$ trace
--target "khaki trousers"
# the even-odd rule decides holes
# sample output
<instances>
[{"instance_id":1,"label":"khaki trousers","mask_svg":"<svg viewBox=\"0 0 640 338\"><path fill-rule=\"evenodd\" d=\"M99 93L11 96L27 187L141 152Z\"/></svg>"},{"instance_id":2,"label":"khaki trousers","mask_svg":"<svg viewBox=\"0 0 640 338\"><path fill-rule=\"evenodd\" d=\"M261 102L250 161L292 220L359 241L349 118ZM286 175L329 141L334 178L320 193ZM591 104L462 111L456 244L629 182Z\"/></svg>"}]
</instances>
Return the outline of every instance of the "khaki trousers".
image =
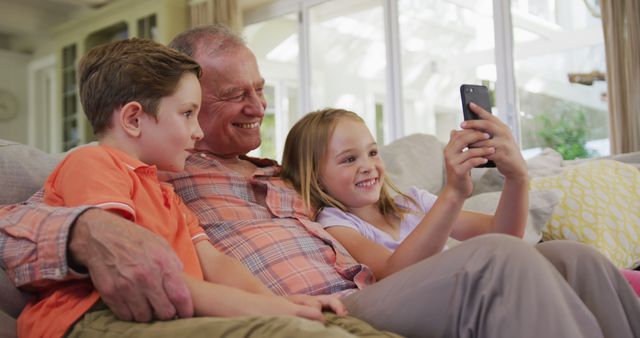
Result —
<instances>
[{"instance_id":1,"label":"khaki trousers","mask_svg":"<svg viewBox=\"0 0 640 338\"><path fill-rule=\"evenodd\" d=\"M307 338L342 337L400 337L394 334L376 330L364 322L353 317L339 317L333 314L325 313L326 324L291 316L277 316L218 318L203 317L144 323L129 322L118 320L109 309L91 311L86 314L76 323L67 336L71 338L102 337L129 337L133 338L158 337L165 338L186 337L226 337L230 338L243 337L302 337Z\"/></svg>"},{"instance_id":2,"label":"khaki trousers","mask_svg":"<svg viewBox=\"0 0 640 338\"><path fill-rule=\"evenodd\" d=\"M345 298L344 302L350 313L380 329L392 331L410 337L520 337L599 337L624 338L640 337L640 301L616 268L597 251L579 243L564 241L553 241L534 246L512 236L491 234L468 240L440 254L417 263Z\"/></svg>"}]
</instances>

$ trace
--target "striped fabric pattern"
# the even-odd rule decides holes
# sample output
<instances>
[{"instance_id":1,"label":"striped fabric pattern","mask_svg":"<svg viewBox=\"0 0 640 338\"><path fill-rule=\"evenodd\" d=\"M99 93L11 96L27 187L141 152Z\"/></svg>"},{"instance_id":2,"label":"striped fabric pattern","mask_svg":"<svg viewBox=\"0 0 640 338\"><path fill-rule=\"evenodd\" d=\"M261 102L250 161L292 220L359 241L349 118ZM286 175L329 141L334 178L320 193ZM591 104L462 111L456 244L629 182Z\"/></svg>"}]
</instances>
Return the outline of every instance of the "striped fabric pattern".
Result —
<instances>
[{"instance_id":1,"label":"striped fabric pattern","mask_svg":"<svg viewBox=\"0 0 640 338\"><path fill-rule=\"evenodd\" d=\"M186 170L181 173L165 173L165 179L174 186L176 193L182 197L185 203L198 217L202 226L216 247L223 252L241 261L264 283L274 292L281 295L305 293L313 295L338 293L347 294L375 282L369 268L356 262L338 242L334 239L317 223L310 221L305 212L302 201L296 192L277 177L280 168L274 161L245 157L259 167L249 179L226 168L211 155L201 152L190 156L187 160Z\"/></svg>"},{"instance_id":2,"label":"striped fabric pattern","mask_svg":"<svg viewBox=\"0 0 640 338\"><path fill-rule=\"evenodd\" d=\"M6 236L0 236L0 263L17 286L47 287L48 280L57 281L75 278L86 277L86 275L76 273L67 266L66 245L70 227L78 216L89 207L66 208L50 207L42 203L43 195L42 190L35 194L25 203L0 207L0 231ZM31 284L37 281L37 285Z\"/></svg>"}]
</instances>

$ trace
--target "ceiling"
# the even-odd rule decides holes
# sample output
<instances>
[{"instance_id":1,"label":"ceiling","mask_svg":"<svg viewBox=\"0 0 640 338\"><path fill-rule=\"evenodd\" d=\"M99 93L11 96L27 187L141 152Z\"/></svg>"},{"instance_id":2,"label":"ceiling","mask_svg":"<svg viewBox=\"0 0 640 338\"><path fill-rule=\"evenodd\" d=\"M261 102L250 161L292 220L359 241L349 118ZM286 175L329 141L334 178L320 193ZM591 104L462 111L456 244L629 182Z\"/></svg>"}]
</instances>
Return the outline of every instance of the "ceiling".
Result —
<instances>
[{"instance_id":1,"label":"ceiling","mask_svg":"<svg viewBox=\"0 0 640 338\"><path fill-rule=\"evenodd\" d=\"M89 11L104 5L113 0L0 0L0 49L8 50L25 53L30 53L48 31L53 27L61 23L75 15L85 11Z\"/></svg>"},{"instance_id":2,"label":"ceiling","mask_svg":"<svg viewBox=\"0 0 640 338\"><path fill-rule=\"evenodd\" d=\"M116 0L0 0L0 50L7 50L22 53L32 53L38 44L46 41L46 33L56 26L83 12L94 10ZM237 0L241 11L273 0Z\"/></svg>"}]
</instances>

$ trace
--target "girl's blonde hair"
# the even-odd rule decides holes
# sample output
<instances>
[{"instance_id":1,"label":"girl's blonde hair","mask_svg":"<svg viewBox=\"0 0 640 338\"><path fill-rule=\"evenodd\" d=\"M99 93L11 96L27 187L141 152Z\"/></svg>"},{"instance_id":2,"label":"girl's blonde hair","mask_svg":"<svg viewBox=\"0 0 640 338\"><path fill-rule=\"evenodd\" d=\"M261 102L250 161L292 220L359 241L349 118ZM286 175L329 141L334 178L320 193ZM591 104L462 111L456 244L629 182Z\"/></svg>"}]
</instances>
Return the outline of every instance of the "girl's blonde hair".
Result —
<instances>
[{"instance_id":1,"label":"girl's blonde hair","mask_svg":"<svg viewBox=\"0 0 640 338\"><path fill-rule=\"evenodd\" d=\"M282 178L292 184L297 191L302 196L305 206L311 215L327 206L334 207L346 212L347 208L339 201L323 190L320 181L321 162L326 154L328 142L335 129L335 127L340 119L350 119L364 123L363 119L355 113L344 109L325 108L307 114L293 126L288 135L285 144L282 163L283 169L281 174ZM395 216L400 218L410 210L397 206L389 192L390 189L415 204L415 200L403 193L385 176L383 182L380 197L377 203L378 208L384 216Z\"/></svg>"}]
</instances>

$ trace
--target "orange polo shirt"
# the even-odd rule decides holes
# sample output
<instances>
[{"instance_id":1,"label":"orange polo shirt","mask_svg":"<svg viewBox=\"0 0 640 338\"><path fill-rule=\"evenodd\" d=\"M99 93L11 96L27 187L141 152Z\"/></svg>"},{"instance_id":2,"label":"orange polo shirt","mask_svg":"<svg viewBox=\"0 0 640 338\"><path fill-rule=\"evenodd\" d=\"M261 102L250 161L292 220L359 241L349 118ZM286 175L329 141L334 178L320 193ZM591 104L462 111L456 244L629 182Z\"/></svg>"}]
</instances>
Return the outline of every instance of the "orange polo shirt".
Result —
<instances>
[{"instance_id":1,"label":"orange polo shirt","mask_svg":"<svg viewBox=\"0 0 640 338\"><path fill-rule=\"evenodd\" d=\"M199 279L204 279L194 243L209 239L199 225L197 219L174 192L171 185L158 181L156 167L147 165L118 150L101 145L83 147L72 152L60 163L45 183L45 203L54 206L68 206L91 205L112 211L160 235L166 239L183 263L185 273ZM63 281L45 292L40 292L27 306L18 318L18 335L26 337L62 337L79 318L93 306L100 297L89 279Z\"/></svg>"}]
</instances>

